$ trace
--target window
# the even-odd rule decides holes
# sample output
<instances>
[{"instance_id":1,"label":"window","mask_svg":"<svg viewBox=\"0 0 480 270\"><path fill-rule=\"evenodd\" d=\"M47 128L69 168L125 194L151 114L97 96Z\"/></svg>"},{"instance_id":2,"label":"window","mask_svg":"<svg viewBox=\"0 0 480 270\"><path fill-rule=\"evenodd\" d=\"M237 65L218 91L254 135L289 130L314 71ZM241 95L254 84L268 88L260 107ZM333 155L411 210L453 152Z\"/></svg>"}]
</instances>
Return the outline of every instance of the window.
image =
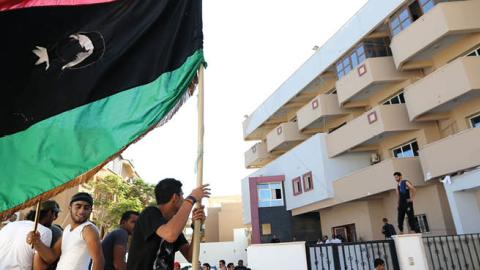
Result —
<instances>
[{"instance_id":1,"label":"window","mask_svg":"<svg viewBox=\"0 0 480 270\"><path fill-rule=\"evenodd\" d=\"M468 56L480 56L480 48L478 48L474 50L467 55Z\"/></svg>"},{"instance_id":2,"label":"window","mask_svg":"<svg viewBox=\"0 0 480 270\"><path fill-rule=\"evenodd\" d=\"M302 187L301 178L299 177L292 179L293 191L293 193L295 196L301 194L302 192Z\"/></svg>"},{"instance_id":3,"label":"window","mask_svg":"<svg viewBox=\"0 0 480 270\"><path fill-rule=\"evenodd\" d=\"M392 35L393 36L397 35L399 33L405 29L412 23L412 19L410 15L410 12L408 8L404 8L390 18L390 22L389 23Z\"/></svg>"},{"instance_id":4,"label":"window","mask_svg":"<svg viewBox=\"0 0 480 270\"><path fill-rule=\"evenodd\" d=\"M258 184L257 186L258 200L258 206L261 207L269 207L282 206L284 205L282 193L282 184L280 183L267 183L263 184Z\"/></svg>"},{"instance_id":5,"label":"window","mask_svg":"<svg viewBox=\"0 0 480 270\"><path fill-rule=\"evenodd\" d=\"M313 190L313 181L312 172L309 172L303 175L303 179L304 191L306 192L312 190Z\"/></svg>"},{"instance_id":6,"label":"window","mask_svg":"<svg viewBox=\"0 0 480 270\"><path fill-rule=\"evenodd\" d=\"M399 158L404 158L418 156L418 145L416 141L412 141L412 142L407 143L392 150L393 154L394 157Z\"/></svg>"},{"instance_id":7,"label":"window","mask_svg":"<svg viewBox=\"0 0 480 270\"><path fill-rule=\"evenodd\" d=\"M385 101L384 101L383 105L400 104L406 103L405 102L404 95L403 91L390 98Z\"/></svg>"},{"instance_id":8,"label":"window","mask_svg":"<svg viewBox=\"0 0 480 270\"><path fill-rule=\"evenodd\" d=\"M423 13L427 13L429 10L435 6L435 4L434 0L419 0L419 2L421 6Z\"/></svg>"},{"instance_id":9,"label":"window","mask_svg":"<svg viewBox=\"0 0 480 270\"><path fill-rule=\"evenodd\" d=\"M415 216L417 223L421 233L423 233L430 232L429 227L428 221L426 215L424 214L420 214Z\"/></svg>"},{"instance_id":10,"label":"window","mask_svg":"<svg viewBox=\"0 0 480 270\"><path fill-rule=\"evenodd\" d=\"M367 58L376 57L386 56L390 56L391 52L389 48L389 44L390 42L389 38L381 38L379 39L374 39L362 42L355 48L351 51L343 58L336 64L337 74L338 79L348 74L351 70L355 69L358 65L362 64Z\"/></svg>"},{"instance_id":11,"label":"window","mask_svg":"<svg viewBox=\"0 0 480 270\"><path fill-rule=\"evenodd\" d=\"M263 223L265 224L261 224L262 234L263 235L270 235L271 233L271 224L269 223Z\"/></svg>"},{"instance_id":12,"label":"window","mask_svg":"<svg viewBox=\"0 0 480 270\"><path fill-rule=\"evenodd\" d=\"M480 128L480 114L476 114L478 115L475 115L469 118L469 121L472 128Z\"/></svg>"}]
</instances>

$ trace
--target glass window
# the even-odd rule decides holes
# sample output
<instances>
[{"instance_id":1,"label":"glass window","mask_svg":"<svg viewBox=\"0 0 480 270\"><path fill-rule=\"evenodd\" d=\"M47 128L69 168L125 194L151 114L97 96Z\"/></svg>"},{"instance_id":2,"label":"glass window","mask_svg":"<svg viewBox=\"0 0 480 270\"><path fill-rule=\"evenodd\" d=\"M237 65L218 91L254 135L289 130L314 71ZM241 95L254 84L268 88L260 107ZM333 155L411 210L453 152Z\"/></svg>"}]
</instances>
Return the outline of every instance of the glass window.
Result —
<instances>
[{"instance_id":1,"label":"glass window","mask_svg":"<svg viewBox=\"0 0 480 270\"><path fill-rule=\"evenodd\" d=\"M408 7L407 7L400 11L396 14L391 17L390 20L389 24L392 35L393 36L397 35L399 33L404 29L409 26L412 22L412 19L410 15Z\"/></svg>"},{"instance_id":2,"label":"glass window","mask_svg":"<svg viewBox=\"0 0 480 270\"><path fill-rule=\"evenodd\" d=\"M467 55L468 56L480 56L480 48L478 48L474 50Z\"/></svg>"},{"instance_id":3,"label":"glass window","mask_svg":"<svg viewBox=\"0 0 480 270\"><path fill-rule=\"evenodd\" d=\"M296 195L298 195L302 193L302 189L301 178L299 177L292 179L293 190L293 194Z\"/></svg>"},{"instance_id":4,"label":"glass window","mask_svg":"<svg viewBox=\"0 0 480 270\"><path fill-rule=\"evenodd\" d=\"M392 150L393 156L397 158L406 158L411 157L418 156L418 149L419 151L418 145L416 141L413 141L393 149Z\"/></svg>"},{"instance_id":5,"label":"glass window","mask_svg":"<svg viewBox=\"0 0 480 270\"><path fill-rule=\"evenodd\" d=\"M284 205L282 193L282 184L280 183L264 183L260 184L257 184L258 204L259 207L265 207L282 206Z\"/></svg>"},{"instance_id":6,"label":"glass window","mask_svg":"<svg viewBox=\"0 0 480 270\"><path fill-rule=\"evenodd\" d=\"M476 115L470 118L470 123L472 128L480 128L480 114L479 114L477 115Z\"/></svg>"},{"instance_id":7,"label":"glass window","mask_svg":"<svg viewBox=\"0 0 480 270\"><path fill-rule=\"evenodd\" d=\"M422 8L422 10L424 14L428 12L429 10L435 6L435 2L432 0L419 0L419 2Z\"/></svg>"},{"instance_id":8,"label":"glass window","mask_svg":"<svg viewBox=\"0 0 480 270\"><path fill-rule=\"evenodd\" d=\"M421 233L423 233L430 232L429 227L428 221L426 215L424 214L420 214L415 216L417 223Z\"/></svg>"},{"instance_id":9,"label":"glass window","mask_svg":"<svg viewBox=\"0 0 480 270\"><path fill-rule=\"evenodd\" d=\"M383 105L397 104L401 104L405 103L404 94L402 90L401 92L390 98L384 101Z\"/></svg>"},{"instance_id":10,"label":"glass window","mask_svg":"<svg viewBox=\"0 0 480 270\"><path fill-rule=\"evenodd\" d=\"M313 179L312 172L309 172L303 175L303 179L304 191L306 192L312 190L313 190Z\"/></svg>"}]
</instances>

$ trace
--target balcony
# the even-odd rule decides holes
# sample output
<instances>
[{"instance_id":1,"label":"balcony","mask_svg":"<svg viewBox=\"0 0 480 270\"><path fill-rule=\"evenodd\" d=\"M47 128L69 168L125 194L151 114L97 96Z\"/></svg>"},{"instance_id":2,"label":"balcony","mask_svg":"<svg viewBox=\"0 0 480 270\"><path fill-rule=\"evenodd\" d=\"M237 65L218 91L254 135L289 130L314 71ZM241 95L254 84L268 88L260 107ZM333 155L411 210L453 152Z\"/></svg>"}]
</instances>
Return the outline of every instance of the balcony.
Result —
<instances>
[{"instance_id":1,"label":"balcony","mask_svg":"<svg viewBox=\"0 0 480 270\"><path fill-rule=\"evenodd\" d=\"M367 58L364 63L358 66L347 74L347 75L339 79L336 84L339 102L343 104L350 101L364 100L386 85L402 81L407 79L411 76L415 76L415 73L409 72L401 72L396 70L392 56L383 57Z\"/></svg>"},{"instance_id":2,"label":"balcony","mask_svg":"<svg viewBox=\"0 0 480 270\"><path fill-rule=\"evenodd\" d=\"M299 132L298 126L296 122L287 122L281 124L275 128L267 134L267 152L273 152L273 151L281 153L289 150L303 141L309 137Z\"/></svg>"},{"instance_id":3,"label":"balcony","mask_svg":"<svg viewBox=\"0 0 480 270\"><path fill-rule=\"evenodd\" d=\"M268 152L267 149L267 143L265 142L259 142L253 146L246 152L245 153L245 167L248 168L258 168L262 167L269 162L274 158L274 155Z\"/></svg>"},{"instance_id":4,"label":"balcony","mask_svg":"<svg viewBox=\"0 0 480 270\"><path fill-rule=\"evenodd\" d=\"M441 49L445 48L470 33L476 32L480 32L480 21L478 13L480 9L480 1L458 1L439 3L428 12L422 16L393 38L390 46L392 50L397 69L405 69L407 62L411 62L413 68L415 66L413 62L421 63L429 60L432 54Z\"/></svg>"},{"instance_id":5,"label":"balcony","mask_svg":"<svg viewBox=\"0 0 480 270\"><path fill-rule=\"evenodd\" d=\"M474 97L479 96L480 92L480 57L462 57L446 65L413 84L408 87L405 92L405 97L407 101L407 107L410 119L412 120L430 115L433 116L448 111L466 101L470 100Z\"/></svg>"},{"instance_id":6,"label":"balcony","mask_svg":"<svg viewBox=\"0 0 480 270\"><path fill-rule=\"evenodd\" d=\"M480 143L479 145L480 132L480 128L472 128L429 144L423 147L419 152L420 157L425 179L429 180L441 176L450 174L478 166L480 166Z\"/></svg>"},{"instance_id":7,"label":"balcony","mask_svg":"<svg viewBox=\"0 0 480 270\"><path fill-rule=\"evenodd\" d=\"M334 157L346 151L373 151L377 150L377 143L384 138L402 132L419 129L420 125L417 123L410 122L408 116L405 104L395 104L393 105L381 105L377 106L353 120L331 133L327 137L327 143L328 153L330 157Z\"/></svg>"},{"instance_id":8,"label":"balcony","mask_svg":"<svg viewBox=\"0 0 480 270\"><path fill-rule=\"evenodd\" d=\"M413 157L411 158L396 158L388 159L377 164L369 166L337 180L333 182L333 186L335 195L335 202L338 203L346 202L377 194L383 192L396 189L396 184L393 176L393 172L399 171L403 173L404 178L409 180L416 186L427 184L424 180L419 158L417 157Z\"/></svg>"},{"instance_id":9,"label":"balcony","mask_svg":"<svg viewBox=\"0 0 480 270\"><path fill-rule=\"evenodd\" d=\"M304 106L297 112L297 121L299 130L306 131L323 131L323 128L322 128L327 120L348 114L348 112L340 107L338 101L338 97L334 93L329 95L319 95Z\"/></svg>"}]
</instances>

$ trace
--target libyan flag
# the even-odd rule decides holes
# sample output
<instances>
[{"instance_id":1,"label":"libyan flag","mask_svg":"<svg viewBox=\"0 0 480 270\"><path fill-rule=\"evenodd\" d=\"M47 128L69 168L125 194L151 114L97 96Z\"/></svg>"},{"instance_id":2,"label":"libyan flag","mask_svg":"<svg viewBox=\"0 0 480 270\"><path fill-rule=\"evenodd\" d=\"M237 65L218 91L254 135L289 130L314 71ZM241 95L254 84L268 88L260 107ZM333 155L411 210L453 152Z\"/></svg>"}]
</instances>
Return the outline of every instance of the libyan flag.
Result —
<instances>
[{"instance_id":1,"label":"libyan flag","mask_svg":"<svg viewBox=\"0 0 480 270\"><path fill-rule=\"evenodd\" d=\"M40 198L46 198L88 179L95 173L111 158L154 127L168 120L185 99L200 66L204 63L201 0L30 0L26 1L5 0L0 3L0 214L30 205Z\"/></svg>"}]
</instances>

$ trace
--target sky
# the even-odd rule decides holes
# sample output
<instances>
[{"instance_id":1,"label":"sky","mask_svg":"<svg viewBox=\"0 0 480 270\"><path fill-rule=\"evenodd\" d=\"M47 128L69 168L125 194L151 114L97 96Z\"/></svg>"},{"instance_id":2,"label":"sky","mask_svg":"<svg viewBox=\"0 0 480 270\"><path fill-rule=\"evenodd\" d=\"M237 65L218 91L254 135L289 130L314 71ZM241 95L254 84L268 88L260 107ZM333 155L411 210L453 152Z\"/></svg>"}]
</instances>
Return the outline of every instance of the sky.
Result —
<instances>
[{"instance_id":1,"label":"sky","mask_svg":"<svg viewBox=\"0 0 480 270\"><path fill-rule=\"evenodd\" d=\"M205 134L204 157L204 183L211 184L212 196L241 195L241 180L254 171L245 169L244 164L244 154L255 142L244 142L242 124L245 115L249 115L266 99L299 67L314 53L313 47L322 45L351 17L365 4L367 0L203 0L204 51L208 66L205 72ZM130 146L123 154L124 158L130 159L142 179L153 184L166 177L173 177L182 181L186 195L196 186L197 130L197 98L196 93L182 107L169 122L151 132L140 141Z\"/></svg>"}]
</instances>

